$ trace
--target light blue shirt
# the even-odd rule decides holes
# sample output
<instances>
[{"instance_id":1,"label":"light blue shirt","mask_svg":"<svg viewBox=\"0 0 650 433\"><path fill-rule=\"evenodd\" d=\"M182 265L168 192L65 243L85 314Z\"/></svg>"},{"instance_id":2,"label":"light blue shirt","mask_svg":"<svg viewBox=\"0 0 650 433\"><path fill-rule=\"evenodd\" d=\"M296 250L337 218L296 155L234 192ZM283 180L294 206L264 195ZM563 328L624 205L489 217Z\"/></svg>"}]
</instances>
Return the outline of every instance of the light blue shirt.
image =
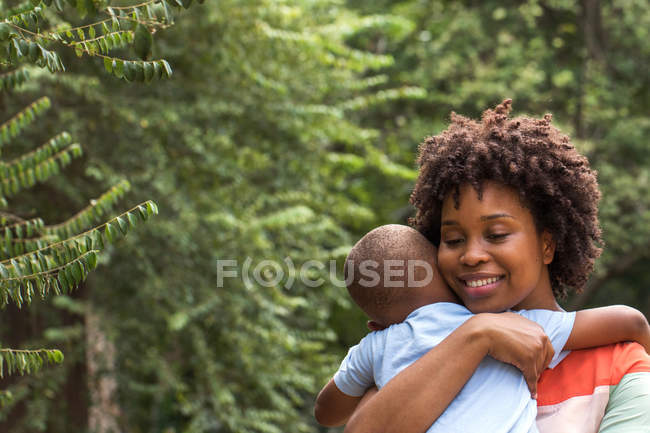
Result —
<instances>
[{"instance_id":1,"label":"light blue shirt","mask_svg":"<svg viewBox=\"0 0 650 433\"><path fill-rule=\"evenodd\" d=\"M438 344L473 315L465 306L451 303L437 303L424 306L412 312L404 322L392 325L385 330L373 332L364 337L359 344L351 348L334 377L335 384L344 393L351 396L360 396L375 383L379 389L401 371L421 357ZM426 432L433 433L500 433L522 433L537 432L535 421L537 410L536 402L532 398L521 372L513 366L498 361L488 356L481 362L473 375L443 413ZM551 340L555 353L551 366L557 364L562 357L561 352L572 330L576 312L559 312L547 310L522 310L517 313L539 324Z\"/></svg>"}]
</instances>

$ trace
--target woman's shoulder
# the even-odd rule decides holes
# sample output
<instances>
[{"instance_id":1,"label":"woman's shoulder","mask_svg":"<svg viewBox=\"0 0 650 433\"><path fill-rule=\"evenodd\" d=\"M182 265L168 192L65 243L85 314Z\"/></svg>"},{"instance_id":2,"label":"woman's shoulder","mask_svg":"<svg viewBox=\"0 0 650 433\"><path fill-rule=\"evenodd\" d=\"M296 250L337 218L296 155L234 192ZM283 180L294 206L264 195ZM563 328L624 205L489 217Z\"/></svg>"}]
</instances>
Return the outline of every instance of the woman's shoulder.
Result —
<instances>
[{"instance_id":1,"label":"woman's shoulder","mask_svg":"<svg viewBox=\"0 0 650 433\"><path fill-rule=\"evenodd\" d=\"M583 431L596 431L601 423L616 421L614 415L622 411L612 408L619 402L624 416L630 417L629 401L637 400L638 383L642 387L646 403L650 397L646 390L647 385L650 381L650 358L640 344L627 342L583 350L573 351L554 368L545 370L538 383L538 427L541 432L562 431L582 432L585 426L593 426ZM576 421L575 429L557 430L558 426L566 427L570 420ZM639 414L647 418L650 414L647 408Z\"/></svg>"},{"instance_id":2,"label":"woman's shoulder","mask_svg":"<svg viewBox=\"0 0 650 433\"><path fill-rule=\"evenodd\" d=\"M640 344L631 342L625 342L589 349L572 351L555 368L545 370L538 383L538 405L556 404L569 398L577 396L584 396L593 394L598 387L613 386L617 385L626 374L642 372L650 373L650 358Z\"/></svg>"}]
</instances>

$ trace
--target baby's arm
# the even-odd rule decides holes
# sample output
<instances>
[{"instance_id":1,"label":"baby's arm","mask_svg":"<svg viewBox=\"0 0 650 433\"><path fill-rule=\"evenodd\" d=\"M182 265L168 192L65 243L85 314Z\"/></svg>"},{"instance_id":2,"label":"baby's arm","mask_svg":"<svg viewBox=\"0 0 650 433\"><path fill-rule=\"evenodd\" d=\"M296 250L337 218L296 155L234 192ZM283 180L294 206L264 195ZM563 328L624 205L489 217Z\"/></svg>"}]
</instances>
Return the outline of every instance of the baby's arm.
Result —
<instances>
[{"instance_id":1,"label":"baby's arm","mask_svg":"<svg viewBox=\"0 0 650 433\"><path fill-rule=\"evenodd\" d=\"M372 333L367 336L357 345L351 348L334 376L323 388L317 398L314 411L315 418L321 424L329 427L344 425L362 401L364 395L374 384L372 356L373 352L371 339L378 337Z\"/></svg>"},{"instance_id":2,"label":"baby's arm","mask_svg":"<svg viewBox=\"0 0 650 433\"><path fill-rule=\"evenodd\" d=\"M324 426L331 427L339 426L345 424L357 407L363 396L356 397L345 394L335 384L334 379L331 379L323 388L318 395L315 405L314 412L315 417L318 423Z\"/></svg>"},{"instance_id":3,"label":"baby's arm","mask_svg":"<svg viewBox=\"0 0 650 433\"><path fill-rule=\"evenodd\" d=\"M639 343L645 348L646 352L650 354L650 327L646 318L641 312L631 307L620 305L577 311L574 326L564 348L570 350L582 349L625 341L635 341Z\"/></svg>"}]
</instances>

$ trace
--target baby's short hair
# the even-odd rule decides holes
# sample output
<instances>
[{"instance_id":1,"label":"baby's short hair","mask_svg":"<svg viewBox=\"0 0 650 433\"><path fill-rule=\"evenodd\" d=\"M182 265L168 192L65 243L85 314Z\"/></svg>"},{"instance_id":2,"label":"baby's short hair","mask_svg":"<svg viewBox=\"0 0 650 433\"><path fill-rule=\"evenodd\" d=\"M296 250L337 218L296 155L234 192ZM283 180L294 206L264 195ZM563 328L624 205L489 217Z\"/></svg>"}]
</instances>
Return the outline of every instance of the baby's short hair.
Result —
<instances>
[{"instance_id":1,"label":"baby's short hair","mask_svg":"<svg viewBox=\"0 0 650 433\"><path fill-rule=\"evenodd\" d=\"M347 257L344 268L347 287L350 295L360 308L371 316L395 304L408 300L413 291L409 286L410 281L421 281L425 279L423 275L427 270L422 267L424 262L430 266L436 266L436 249L423 235L411 227L393 224L378 227L369 232L354 245Z\"/></svg>"}]
</instances>

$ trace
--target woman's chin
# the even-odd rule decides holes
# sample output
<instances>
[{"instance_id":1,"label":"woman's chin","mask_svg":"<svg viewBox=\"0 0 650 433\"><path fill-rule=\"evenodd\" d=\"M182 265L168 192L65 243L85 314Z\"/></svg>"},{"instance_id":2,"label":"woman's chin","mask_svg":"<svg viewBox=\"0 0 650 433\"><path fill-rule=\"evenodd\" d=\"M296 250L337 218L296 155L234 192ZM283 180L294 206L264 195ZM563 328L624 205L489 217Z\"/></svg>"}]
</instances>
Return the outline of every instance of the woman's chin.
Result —
<instances>
[{"instance_id":1,"label":"woman's chin","mask_svg":"<svg viewBox=\"0 0 650 433\"><path fill-rule=\"evenodd\" d=\"M474 314L485 313L498 313L506 311L512 308L512 306L506 305L495 298L491 298L482 298L478 299L474 298L465 298L463 299L465 307L469 310Z\"/></svg>"}]
</instances>

